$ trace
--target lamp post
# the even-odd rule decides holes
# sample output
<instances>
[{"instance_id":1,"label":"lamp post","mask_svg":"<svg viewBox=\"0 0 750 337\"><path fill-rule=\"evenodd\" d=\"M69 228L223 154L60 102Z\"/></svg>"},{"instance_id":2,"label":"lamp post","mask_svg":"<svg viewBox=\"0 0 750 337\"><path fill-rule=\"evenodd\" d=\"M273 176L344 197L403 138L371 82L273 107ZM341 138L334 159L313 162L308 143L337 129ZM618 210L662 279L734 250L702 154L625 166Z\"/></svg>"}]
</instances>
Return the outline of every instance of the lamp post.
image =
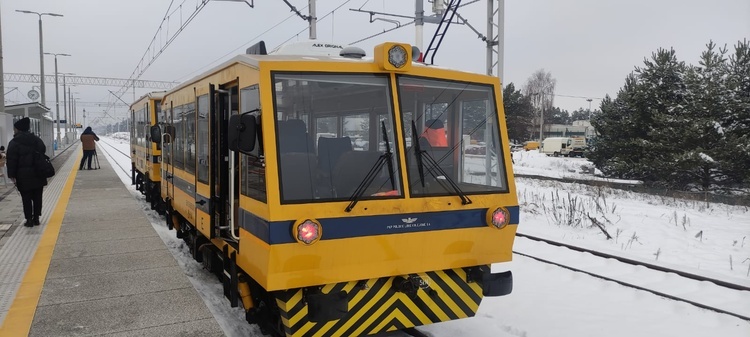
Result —
<instances>
[{"instance_id":1,"label":"lamp post","mask_svg":"<svg viewBox=\"0 0 750 337\"><path fill-rule=\"evenodd\" d=\"M40 13L32 11L24 10L16 10L16 12L24 13L29 14L34 14L38 15L39 19L39 30L40 70L40 83L41 99L42 105L46 105L46 100L44 85L45 80L44 76L43 39L42 20L42 16L46 15L51 16L61 17L64 15L53 13Z\"/></svg>"},{"instance_id":2,"label":"lamp post","mask_svg":"<svg viewBox=\"0 0 750 337\"><path fill-rule=\"evenodd\" d=\"M66 90L66 75L74 75L74 73L59 73L63 78L62 83L63 81L63 109L64 117L66 121L65 130L65 134L66 144L70 143L70 139L68 139L68 135L70 131L71 120L68 107L67 101L68 94Z\"/></svg>"},{"instance_id":3,"label":"lamp post","mask_svg":"<svg viewBox=\"0 0 750 337\"><path fill-rule=\"evenodd\" d=\"M541 143L543 139L543 120L544 98L544 93L538 92L537 92L529 94L532 96L535 96L535 101L539 102L538 103L537 105L539 108L540 117L539 121L540 123L539 138L539 142Z\"/></svg>"},{"instance_id":4,"label":"lamp post","mask_svg":"<svg viewBox=\"0 0 750 337\"><path fill-rule=\"evenodd\" d=\"M56 117L57 139L57 143L59 147L61 144L60 124L59 103L59 97L58 74L58 67L57 56L72 56L64 53L43 53L46 55L53 55L55 60L55 77L56 99Z\"/></svg>"},{"instance_id":5,"label":"lamp post","mask_svg":"<svg viewBox=\"0 0 750 337\"><path fill-rule=\"evenodd\" d=\"M0 113L4 113L5 111L5 106L4 102L5 98L5 92L4 81L3 76L4 78L3 64L2 41L2 37L1 28L0 31ZM1 27L2 26L0 22L0 29ZM5 142L5 140L1 141Z\"/></svg>"},{"instance_id":6,"label":"lamp post","mask_svg":"<svg viewBox=\"0 0 750 337\"><path fill-rule=\"evenodd\" d=\"M74 126L72 131L75 131L75 125L77 122L77 115L76 117L77 112L74 106L74 102L73 93L78 94L78 92L72 92L72 89L74 85L69 85L68 88L68 97L69 113L71 116L72 121L73 119L73 126Z\"/></svg>"},{"instance_id":7,"label":"lamp post","mask_svg":"<svg viewBox=\"0 0 750 337\"><path fill-rule=\"evenodd\" d=\"M539 139L540 144L540 146L543 141L543 125L544 121L543 117L544 103L544 98L543 93L540 93L541 98L540 111L540 141Z\"/></svg>"}]
</instances>

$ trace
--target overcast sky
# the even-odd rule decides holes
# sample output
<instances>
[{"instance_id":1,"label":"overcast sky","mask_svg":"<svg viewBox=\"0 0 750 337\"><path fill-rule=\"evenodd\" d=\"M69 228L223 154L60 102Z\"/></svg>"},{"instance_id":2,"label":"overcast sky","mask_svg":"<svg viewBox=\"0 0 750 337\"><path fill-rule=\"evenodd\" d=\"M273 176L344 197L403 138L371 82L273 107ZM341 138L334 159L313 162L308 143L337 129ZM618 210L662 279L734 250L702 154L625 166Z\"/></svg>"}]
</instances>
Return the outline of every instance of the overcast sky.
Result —
<instances>
[{"instance_id":1,"label":"overcast sky","mask_svg":"<svg viewBox=\"0 0 750 337\"><path fill-rule=\"evenodd\" d=\"M750 38L750 0L610 0L505 0L505 41L504 84L513 82L519 89L536 69L545 68L557 81L555 105L570 111L590 105L585 99L565 96L593 97L593 109L606 94L615 95L629 73L660 47L673 47L681 60L695 65L708 40L731 47L743 38ZM14 10L60 13L65 17L43 17L45 53L70 53L73 57L58 57L59 72L70 72L82 76L128 78L145 52L169 6L173 2L169 24L169 37L195 9L198 0L1 0L4 72L39 73L38 19L36 15L18 13ZM282 0L255 0L255 9L243 3L211 1L143 75L141 79L171 81L184 81L245 50L250 45L262 39L271 49L289 39L293 41L308 39L307 22L293 15ZM348 44L390 28L396 24L381 21L369 22L369 15L348 10L353 8L406 15L414 15L414 1L394 0L318 0L317 17L321 18L339 6L338 10L318 23L318 40ZM466 26L452 24L435 59L436 64L468 71L485 72L485 44ZM415 26L410 25L359 43L370 55L373 45L386 41L415 43ZM117 91L112 87L79 86L73 89L82 102L106 102L115 100L108 90ZM459 13L481 32L485 32L486 0L481 0L460 9ZM16 87L6 98L9 104L28 102L26 94L34 84L9 82L4 84L6 93ZM88 121L104 115L105 106L79 104L79 109L86 108ZM54 85L46 84L47 105L54 109ZM45 74L54 74L54 57L45 55ZM425 50L437 26L427 24L424 36ZM126 116L126 108L121 107L109 112L117 118ZM307 6L307 0L290 0L300 11ZM134 100L132 90L122 98L127 102ZM376 16L408 23L410 19ZM142 95L148 89L136 89L136 96ZM431 4L425 2L425 9L429 15Z\"/></svg>"}]
</instances>

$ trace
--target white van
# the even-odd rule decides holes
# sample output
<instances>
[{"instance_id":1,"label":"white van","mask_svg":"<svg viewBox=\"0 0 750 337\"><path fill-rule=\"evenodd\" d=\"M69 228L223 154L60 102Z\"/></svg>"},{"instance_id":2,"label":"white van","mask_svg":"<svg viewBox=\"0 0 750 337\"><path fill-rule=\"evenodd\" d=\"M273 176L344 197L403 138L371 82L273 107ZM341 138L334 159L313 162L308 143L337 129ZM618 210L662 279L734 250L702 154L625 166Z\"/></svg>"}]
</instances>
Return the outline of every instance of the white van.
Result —
<instances>
[{"instance_id":1,"label":"white van","mask_svg":"<svg viewBox=\"0 0 750 337\"><path fill-rule=\"evenodd\" d=\"M550 137L543 140L540 148L540 152L545 154L550 155L557 157L561 155L564 156L568 156L572 147L572 142L571 138L567 137Z\"/></svg>"},{"instance_id":2,"label":"white van","mask_svg":"<svg viewBox=\"0 0 750 337\"><path fill-rule=\"evenodd\" d=\"M570 146L569 156L572 157L584 157L584 151L585 153L587 147L586 140L585 138L581 137L572 137L571 140L572 142Z\"/></svg>"}]
</instances>

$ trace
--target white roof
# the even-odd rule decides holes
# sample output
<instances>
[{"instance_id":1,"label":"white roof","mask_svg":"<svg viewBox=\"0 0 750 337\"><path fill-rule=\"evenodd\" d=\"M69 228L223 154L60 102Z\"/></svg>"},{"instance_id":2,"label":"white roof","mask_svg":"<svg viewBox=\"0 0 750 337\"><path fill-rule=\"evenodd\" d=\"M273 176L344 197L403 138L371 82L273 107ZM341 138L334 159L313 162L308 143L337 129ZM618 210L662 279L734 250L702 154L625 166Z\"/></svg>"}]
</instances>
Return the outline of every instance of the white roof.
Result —
<instances>
[{"instance_id":1,"label":"white roof","mask_svg":"<svg viewBox=\"0 0 750 337\"><path fill-rule=\"evenodd\" d=\"M363 63L369 63L373 62L373 57L357 58L352 58L339 56L339 52L348 45L323 42L319 41L302 41L279 47L267 55L247 54L241 54L234 57L211 69L184 82L168 91L168 93L172 93L233 64L238 63L242 63L257 69L261 61L313 61L336 62ZM429 67L435 69L440 69L453 71L466 72L466 71L426 64L418 62L413 62L412 67Z\"/></svg>"}]
</instances>

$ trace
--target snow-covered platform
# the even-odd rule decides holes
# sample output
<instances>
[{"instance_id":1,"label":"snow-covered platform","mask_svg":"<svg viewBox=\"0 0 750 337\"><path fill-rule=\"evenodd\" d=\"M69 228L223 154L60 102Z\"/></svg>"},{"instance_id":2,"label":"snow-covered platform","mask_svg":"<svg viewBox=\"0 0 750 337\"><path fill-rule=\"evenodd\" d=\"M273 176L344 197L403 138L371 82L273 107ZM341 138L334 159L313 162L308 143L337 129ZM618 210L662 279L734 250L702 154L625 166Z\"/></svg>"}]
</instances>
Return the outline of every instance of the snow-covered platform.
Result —
<instances>
[{"instance_id":1,"label":"snow-covered platform","mask_svg":"<svg viewBox=\"0 0 750 337\"><path fill-rule=\"evenodd\" d=\"M221 328L187 277L154 229L140 206L120 180L107 160L99 160L102 169L79 171L80 147L75 145L61 167L44 192L44 209L40 227L18 226L0 247L0 336L70 336L74 335L151 336L224 336ZM20 204L20 196L15 202Z\"/></svg>"}]
</instances>

